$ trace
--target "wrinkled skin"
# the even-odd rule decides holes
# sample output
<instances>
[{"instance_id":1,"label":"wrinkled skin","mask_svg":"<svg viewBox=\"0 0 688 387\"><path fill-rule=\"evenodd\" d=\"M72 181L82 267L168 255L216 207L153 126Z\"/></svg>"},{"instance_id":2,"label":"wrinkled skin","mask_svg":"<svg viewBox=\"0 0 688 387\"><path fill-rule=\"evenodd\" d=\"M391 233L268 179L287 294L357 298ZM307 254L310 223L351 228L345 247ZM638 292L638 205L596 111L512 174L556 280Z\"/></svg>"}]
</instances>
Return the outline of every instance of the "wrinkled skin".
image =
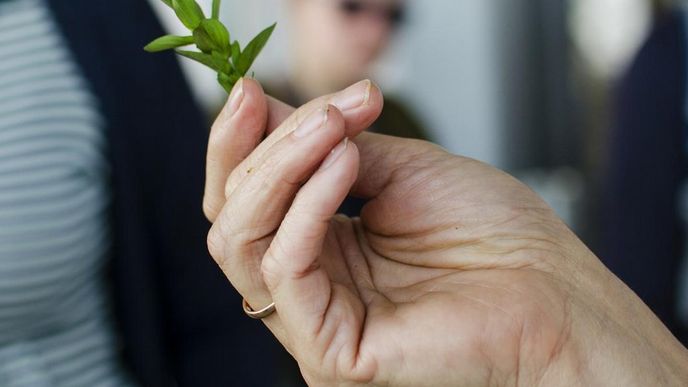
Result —
<instances>
[{"instance_id":1,"label":"wrinkled skin","mask_svg":"<svg viewBox=\"0 0 688 387\"><path fill-rule=\"evenodd\" d=\"M688 381L686 351L629 289L611 274L536 194L508 175L476 161L455 156L432 144L359 132L367 128L382 109L382 95L375 86L363 81L341 93L314 101L296 110L264 96L257 82L245 79L212 129L209 150L205 213L214 224L208 239L210 252L248 304L261 308L274 300L277 312L263 321L297 361L305 379L311 386L506 386L525 385L562 386L617 386L682 385ZM348 193L369 199L359 220L333 214ZM321 122L321 127L301 138L293 130L308 125L309 120ZM344 137L356 138L344 147Z\"/></svg>"}]
</instances>

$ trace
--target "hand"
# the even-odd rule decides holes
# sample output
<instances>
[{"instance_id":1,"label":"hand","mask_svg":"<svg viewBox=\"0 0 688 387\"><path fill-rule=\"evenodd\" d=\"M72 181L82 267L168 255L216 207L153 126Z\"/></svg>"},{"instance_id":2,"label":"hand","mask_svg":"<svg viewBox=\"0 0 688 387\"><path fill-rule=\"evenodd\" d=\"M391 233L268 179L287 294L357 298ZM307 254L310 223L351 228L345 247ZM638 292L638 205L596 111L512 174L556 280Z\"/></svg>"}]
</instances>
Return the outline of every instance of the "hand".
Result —
<instances>
[{"instance_id":1,"label":"hand","mask_svg":"<svg viewBox=\"0 0 688 387\"><path fill-rule=\"evenodd\" d=\"M376 87L365 81L337 94L318 99L296 110L265 97L256 81L243 80L240 105L233 94L225 111L213 127L209 148L205 211L214 224L208 239L210 251L231 282L253 307L260 308L274 301L277 312L263 321L296 359L308 384L316 386L351 385L411 386L558 385L679 385L688 380L686 351L630 290L614 277L533 192L508 175L476 161L454 156L429 143L361 133L382 111L382 95ZM333 215L348 193L369 199L359 220Z\"/></svg>"}]
</instances>

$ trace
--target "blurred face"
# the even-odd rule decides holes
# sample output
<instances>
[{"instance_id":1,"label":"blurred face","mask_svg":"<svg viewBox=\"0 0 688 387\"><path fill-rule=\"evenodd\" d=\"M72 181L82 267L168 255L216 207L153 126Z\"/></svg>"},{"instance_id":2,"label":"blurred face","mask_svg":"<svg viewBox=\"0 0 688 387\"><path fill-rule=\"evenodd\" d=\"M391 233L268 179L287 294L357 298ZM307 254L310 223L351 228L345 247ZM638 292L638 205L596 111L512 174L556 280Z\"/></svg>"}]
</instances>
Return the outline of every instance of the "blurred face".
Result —
<instances>
[{"instance_id":1,"label":"blurred face","mask_svg":"<svg viewBox=\"0 0 688 387\"><path fill-rule=\"evenodd\" d=\"M295 34L294 39L296 47L297 64L314 75L329 83L331 87L336 88L360 79L365 76L369 67L378 57L387 45L393 32L403 19L405 9L403 0L292 0L292 16Z\"/></svg>"}]
</instances>

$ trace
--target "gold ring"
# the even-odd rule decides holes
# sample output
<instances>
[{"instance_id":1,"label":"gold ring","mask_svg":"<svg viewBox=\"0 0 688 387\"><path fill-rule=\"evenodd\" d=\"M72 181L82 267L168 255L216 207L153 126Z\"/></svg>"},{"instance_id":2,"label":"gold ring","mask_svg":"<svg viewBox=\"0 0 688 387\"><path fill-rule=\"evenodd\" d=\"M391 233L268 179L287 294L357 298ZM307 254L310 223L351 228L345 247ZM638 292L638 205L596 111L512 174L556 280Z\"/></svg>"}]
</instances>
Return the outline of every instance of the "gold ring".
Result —
<instances>
[{"instance_id":1,"label":"gold ring","mask_svg":"<svg viewBox=\"0 0 688 387\"><path fill-rule=\"evenodd\" d=\"M249 305L245 299L243 299L242 304L244 312L252 319L261 320L273 314L276 310L274 302L264 308L259 310L255 310Z\"/></svg>"}]
</instances>

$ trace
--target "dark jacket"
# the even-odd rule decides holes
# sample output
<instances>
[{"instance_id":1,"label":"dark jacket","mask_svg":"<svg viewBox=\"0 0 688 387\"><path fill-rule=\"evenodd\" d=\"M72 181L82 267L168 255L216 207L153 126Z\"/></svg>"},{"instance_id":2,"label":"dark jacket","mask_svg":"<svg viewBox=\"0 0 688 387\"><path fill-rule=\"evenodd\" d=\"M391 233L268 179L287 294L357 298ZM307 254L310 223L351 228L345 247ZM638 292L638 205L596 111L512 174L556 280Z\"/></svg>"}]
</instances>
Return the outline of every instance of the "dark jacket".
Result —
<instances>
[{"instance_id":1,"label":"dark jacket","mask_svg":"<svg viewBox=\"0 0 688 387\"><path fill-rule=\"evenodd\" d=\"M247 319L242 312L240 298L207 253L206 236L209 226L202 214L201 205L204 180L204 162L208 128L194 103L173 54L147 54L141 47L164 32L146 2L141 0L48 0L76 59L99 101L107 123L114 203L111 211L114 246L112 255L111 276L117 326L120 332L124 359L132 374L145 386L228 386L275 386L275 362L278 346L261 323Z\"/></svg>"},{"instance_id":2,"label":"dark jacket","mask_svg":"<svg viewBox=\"0 0 688 387\"><path fill-rule=\"evenodd\" d=\"M605 182L604 227L601 256L604 262L641 297L676 334L686 340L676 316L676 300L679 269L683 254L683 234L677 206L679 186L685 177L685 118L686 52L685 23L681 13L675 12L661 16L651 34L620 84L616 106L615 125L610 144L610 160L609 173Z\"/></svg>"}]
</instances>

